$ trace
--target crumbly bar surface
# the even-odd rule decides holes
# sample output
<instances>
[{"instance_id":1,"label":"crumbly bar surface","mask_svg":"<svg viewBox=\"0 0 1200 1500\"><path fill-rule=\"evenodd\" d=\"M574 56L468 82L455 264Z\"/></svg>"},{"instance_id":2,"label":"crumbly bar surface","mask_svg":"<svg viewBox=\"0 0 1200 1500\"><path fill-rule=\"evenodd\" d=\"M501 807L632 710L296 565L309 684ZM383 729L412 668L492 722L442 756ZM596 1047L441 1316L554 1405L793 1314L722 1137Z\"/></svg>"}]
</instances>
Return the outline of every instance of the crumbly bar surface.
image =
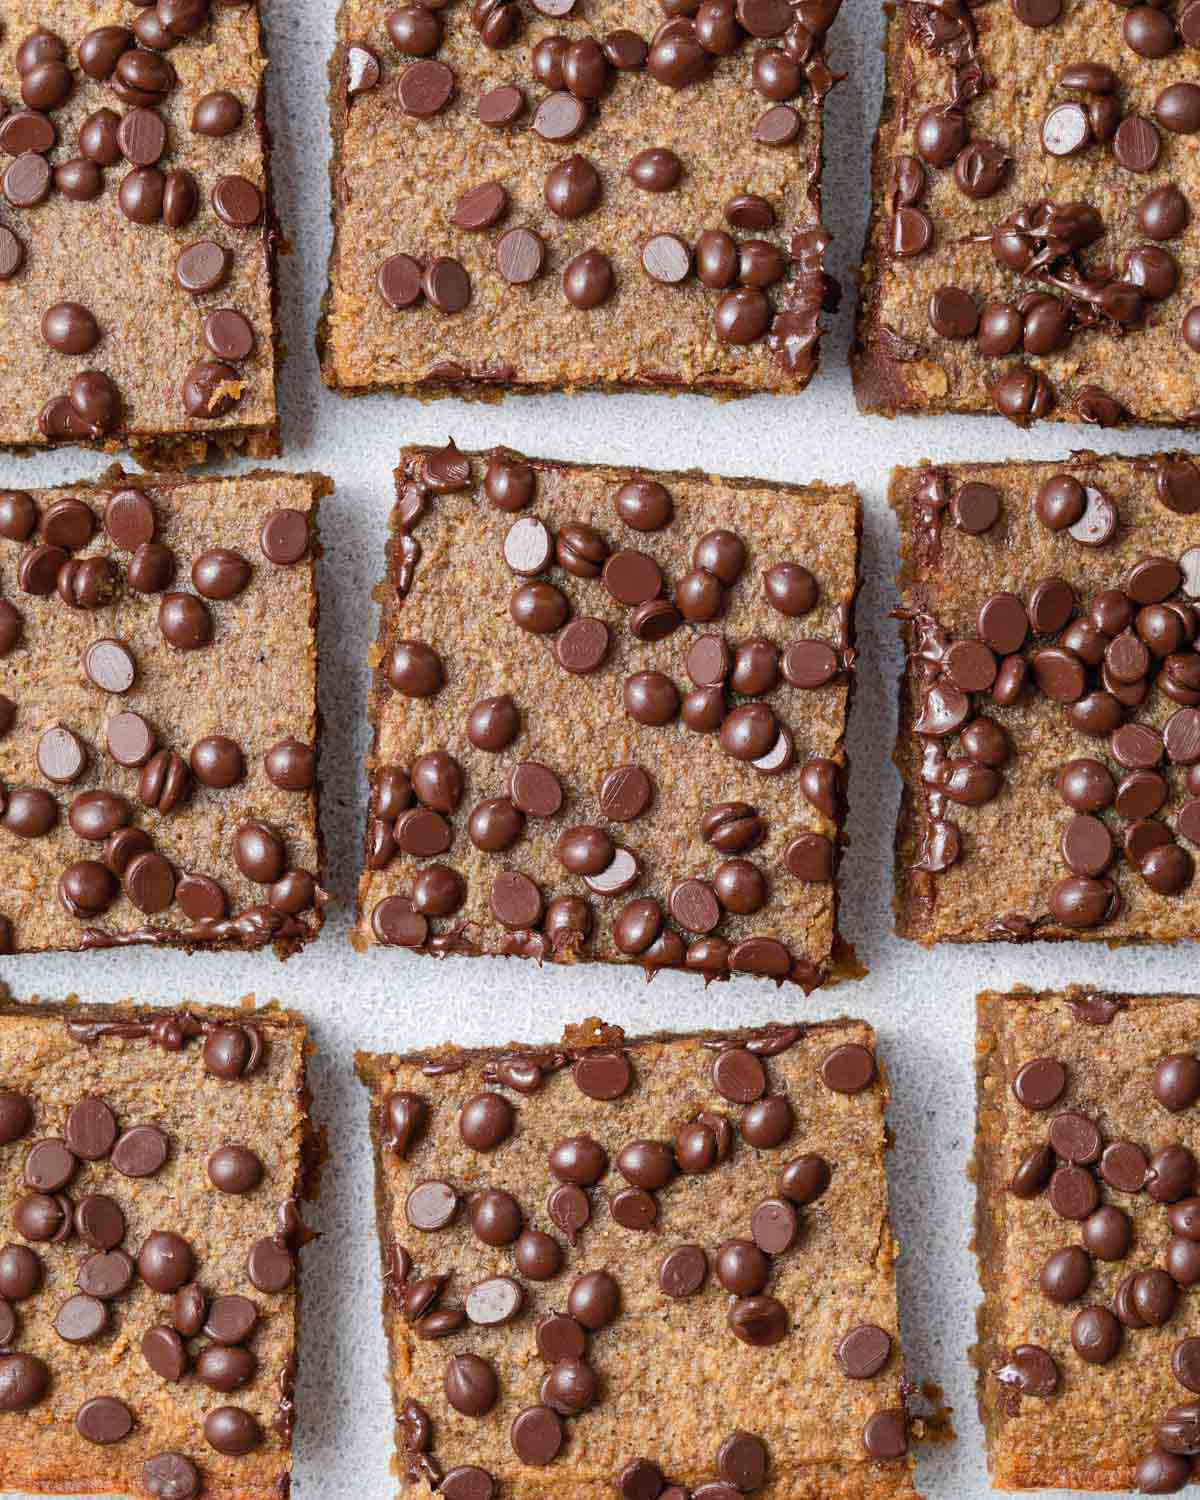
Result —
<instances>
[{"instance_id":1,"label":"crumbly bar surface","mask_svg":"<svg viewBox=\"0 0 1200 1500\"><path fill-rule=\"evenodd\" d=\"M1200 471L1187 455L1162 453L1131 460L1078 453L1065 463L962 465L894 471L890 494L902 532L901 617L908 651L896 758L904 783L896 849L897 931L922 943L1040 938L1166 943L1200 933L1200 890L1193 876L1200 837L1200 659L1195 644L1200 575L1195 512L1200 508Z\"/></svg>"},{"instance_id":2,"label":"crumbly bar surface","mask_svg":"<svg viewBox=\"0 0 1200 1500\"><path fill-rule=\"evenodd\" d=\"M816 370L822 308L837 305L837 286L822 272L827 236L820 223L822 114L825 95L836 80L824 59L824 40L839 0L712 0L700 12L651 0L587 0L531 6L508 0L461 1L429 11L384 0L343 0L331 70L335 242L320 341L325 382L346 394L388 388L422 396L498 396L550 389L700 390L727 397L756 391L799 392Z\"/></svg>"},{"instance_id":3,"label":"crumbly bar surface","mask_svg":"<svg viewBox=\"0 0 1200 1500\"><path fill-rule=\"evenodd\" d=\"M433 953L502 953L569 962L584 959L789 977L810 989L851 964L836 931L836 889L846 717L854 664L852 613L857 581L859 506L853 490L532 461L503 448L472 456L450 448L404 450L392 527L372 697L371 810L355 942L395 944Z\"/></svg>"},{"instance_id":4,"label":"crumbly bar surface","mask_svg":"<svg viewBox=\"0 0 1200 1500\"><path fill-rule=\"evenodd\" d=\"M1191 248L1200 178L1196 144L1200 113L1195 49L1200 42L1200 14L1184 0L1151 14L1097 0L1026 0L987 7L916 0L888 9L886 101L874 151L872 224L868 236L854 365L859 403L870 412L998 412L1021 424L1040 417L1107 426L1125 420L1171 426L1192 425L1200 414L1200 298Z\"/></svg>"},{"instance_id":5,"label":"crumbly bar surface","mask_svg":"<svg viewBox=\"0 0 1200 1500\"><path fill-rule=\"evenodd\" d=\"M331 486L322 476L261 472L238 479L179 481L166 476L127 476L117 468L96 485L0 494L0 563L8 588L0 609L0 947L19 952L151 944L229 947L275 945L281 956L303 945L321 926L323 857L316 820L316 506Z\"/></svg>"},{"instance_id":6,"label":"crumbly bar surface","mask_svg":"<svg viewBox=\"0 0 1200 1500\"><path fill-rule=\"evenodd\" d=\"M1065 993L983 993L978 1000L977 1249L985 1297L979 1311L978 1388L993 1484L1000 1489L1136 1490L1172 1494L1189 1482L1200 1420L1200 1348L1190 1307L1200 1272L1197 1220L1199 1062L1194 1051L1200 1002L1196 996L1123 996L1075 988Z\"/></svg>"},{"instance_id":7,"label":"crumbly bar surface","mask_svg":"<svg viewBox=\"0 0 1200 1500\"><path fill-rule=\"evenodd\" d=\"M170 1L138 9L113 0L5 0L0 41L0 87L9 109L0 125L0 337L6 354L0 377L0 445L26 450L48 444L82 444L129 450L146 465L175 468L197 463L216 450L267 456L278 453L274 268L277 233L269 196L263 90L266 61L257 5Z\"/></svg>"},{"instance_id":8,"label":"crumbly bar surface","mask_svg":"<svg viewBox=\"0 0 1200 1500\"><path fill-rule=\"evenodd\" d=\"M300 1017L278 1009L7 1004L0 1008L0 1203L7 1241L0 1250L0 1488L65 1493L114 1492L157 1500L277 1500L289 1488L297 1341L296 1253L307 1237L295 1205L311 1192L315 1158L305 1078L307 1033Z\"/></svg>"},{"instance_id":9,"label":"crumbly bar surface","mask_svg":"<svg viewBox=\"0 0 1200 1500\"><path fill-rule=\"evenodd\" d=\"M400 1476L456 1500L562 1495L629 1500L730 1500L739 1492L807 1500L914 1498L883 1159L887 1087L869 1026L846 1020L809 1027L777 1025L741 1035L713 1033L632 1040L594 1020L568 1029L561 1047L464 1052L450 1046L420 1057L359 1055L359 1072L370 1091Z\"/></svg>"}]
</instances>

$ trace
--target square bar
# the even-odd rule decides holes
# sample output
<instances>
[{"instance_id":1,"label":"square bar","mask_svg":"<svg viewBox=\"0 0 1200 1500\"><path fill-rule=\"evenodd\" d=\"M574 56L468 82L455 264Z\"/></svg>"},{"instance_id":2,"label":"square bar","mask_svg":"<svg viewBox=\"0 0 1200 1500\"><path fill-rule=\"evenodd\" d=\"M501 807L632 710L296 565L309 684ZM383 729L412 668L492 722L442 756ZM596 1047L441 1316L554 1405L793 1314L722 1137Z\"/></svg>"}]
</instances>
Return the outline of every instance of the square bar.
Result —
<instances>
[{"instance_id":1,"label":"square bar","mask_svg":"<svg viewBox=\"0 0 1200 1500\"><path fill-rule=\"evenodd\" d=\"M359 1074L369 1088L400 1478L436 1482L449 1500L558 1494L638 1500L726 1500L748 1491L791 1500L914 1500L885 1174L887 1084L869 1027L857 1020L626 1041L621 1030L591 1020L568 1029L561 1047L462 1050L450 1045L420 1056L358 1056Z\"/></svg>"},{"instance_id":2,"label":"square bar","mask_svg":"<svg viewBox=\"0 0 1200 1500\"><path fill-rule=\"evenodd\" d=\"M836 80L824 59L824 39L839 0L718 0L696 15L664 12L656 0L605 0L525 6L506 0L425 9L343 0L331 70L335 241L320 340L324 381L345 395L384 389L425 397L456 395L495 400L506 393L588 389L739 394L802 391L816 370L822 308L836 305L837 287L822 271L828 236L819 221L824 96Z\"/></svg>"},{"instance_id":3,"label":"square bar","mask_svg":"<svg viewBox=\"0 0 1200 1500\"><path fill-rule=\"evenodd\" d=\"M962 0L911 0L888 9L885 95L873 166L873 214L866 249L853 365L859 406L877 414L998 412L1021 426L1039 418L1103 426L1128 421L1176 428L1194 426L1200 415L1200 306L1190 260L1190 223L1200 202L1200 93L1192 49L1200 42L1200 14L1186 5L1154 18L1097 0L1021 0L985 7Z\"/></svg>"},{"instance_id":4,"label":"square bar","mask_svg":"<svg viewBox=\"0 0 1200 1500\"><path fill-rule=\"evenodd\" d=\"M234 451L264 458L279 452L275 262L279 234L271 204L263 88L267 62L257 4L171 3L132 12L110 0L58 0L52 5L23 1L5 6L0 87L9 108L0 124L0 184L5 210L0 232L0 446L21 451L63 443L129 451L148 468L183 468Z\"/></svg>"},{"instance_id":5,"label":"square bar","mask_svg":"<svg viewBox=\"0 0 1200 1500\"><path fill-rule=\"evenodd\" d=\"M1200 1413L1200 1347L1189 1305L1200 1271L1196 1230L1199 1066L1195 1048L1200 1004L1194 995L1115 995L1072 986L1064 993L983 993L978 999L977 1253L985 1298L978 1313L978 1393L993 1485L1001 1490L1060 1489L1173 1494L1189 1481Z\"/></svg>"},{"instance_id":6,"label":"square bar","mask_svg":"<svg viewBox=\"0 0 1200 1500\"><path fill-rule=\"evenodd\" d=\"M1194 852L1200 841L1200 659L1196 647L1200 568L1194 513L1200 506L1200 471L1186 454L1106 459L1083 451L1060 463L952 464L894 471L890 494L902 530L901 617L908 652L896 755L904 785L896 848L897 930L924 943L1076 938L1110 942L1168 942L1200 935L1200 889L1194 879Z\"/></svg>"},{"instance_id":7,"label":"square bar","mask_svg":"<svg viewBox=\"0 0 1200 1500\"><path fill-rule=\"evenodd\" d=\"M322 852L317 824L316 516L320 498L332 488L324 476L263 471L232 479L183 480L112 470L99 484L0 494L0 559L10 590L0 607L0 785L0 946L19 953L146 944L249 949L273 943L282 957L314 937L322 922Z\"/></svg>"},{"instance_id":8,"label":"square bar","mask_svg":"<svg viewBox=\"0 0 1200 1500\"><path fill-rule=\"evenodd\" d=\"M0 1249L0 1489L138 1494L161 1500L278 1500L290 1483L298 1314L296 1253L309 1237L297 1213L297 1200L313 1195L317 1157L305 1077L308 1033L299 1015L279 1009L6 1003L0 1009L0 1208L9 1242Z\"/></svg>"},{"instance_id":9,"label":"square bar","mask_svg":"<svg viewBox=\"0 0 1200 1500\"><path fill-rule=\"evenodd\" d=\"M689 968L713 977L734 970L793 979L810 989L853 965L836 931L836 887L846 720L854 666L853 622L860 514L853 490L531 460L503 448L472 456L449 449L405 449L397 483L372 696L371 810L355 940L436 953L503 953L568 962L582 959Z\"/></svg>"}]
</instances>

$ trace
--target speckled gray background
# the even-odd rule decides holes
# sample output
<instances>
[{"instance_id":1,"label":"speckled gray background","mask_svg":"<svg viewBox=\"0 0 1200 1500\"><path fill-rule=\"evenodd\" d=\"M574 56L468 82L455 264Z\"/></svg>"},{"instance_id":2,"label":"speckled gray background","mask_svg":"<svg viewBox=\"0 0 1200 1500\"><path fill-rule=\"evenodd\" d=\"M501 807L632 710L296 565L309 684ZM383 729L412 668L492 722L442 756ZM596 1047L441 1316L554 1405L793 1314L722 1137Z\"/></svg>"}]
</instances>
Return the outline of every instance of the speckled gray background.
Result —
<instances>
[{"instance_id":1,"label":"speckled gray background","mask_svg":"<svg viewBox=\"0 0 1200 1500\"><path fill-rule=\"evenodd\" d=\"M889 1165L896 1222L904 1252L899 1274L906 1350L913 1379L940 1381L954 1407L959 1442L921 1457L920 1484L931 1500L980 1500L989 1492L966 1355L978 1292L968 1248L973 1195L965 1177L973 1130L973 997L980 988L1089 982L1136 990L1197 987L1191 949L1109 953L1100 946L1002 946L926 954L890 935L891 841L899 785L888 760L899 659L893 622L896 534L884 498L890 466L922 460L1058 457L1085 438L1081 430L1047 425L1025 434L998 418L882 421L857 415L846 368L856 263L867 211L868 150L880 96L882 19L875 0L847 0L832 34L832 61L852 74L830 99L824 204L835 237L831 260L848 296L825 341L824 369L805 396L718 405L704 398L604 397L514 399L499 407L376 398L346 402L322 390L312 343L328 248L326 65L334 34L333 0L267 0L271 48L270 105L279 210L294 251L283 263L285 467L324 470L338 486L323 508L322 616L323 816L336 901L321 941L282 968L272 957L182 956L135 952L1 962L0 976L15 993L164 1002L275 996L307 1013L320 1049L313 1071L317 1117L328 1127L331 1155L313 1220L323 1237L304 1254L305 1299L295 1483L296 1500L383 1500L394 1493L364 1099L351 1071L354 1048L402 1048L443 1041L556 1040L565 1022L597 1014L632 1031L663 1027L732 1026L779 1018L860 1014L876 1026L893 1075L898 1146ZM871 975L813 999L746 978L708 989L690 976L662 974L649 987L639 975L583 967L564 973L513 960L428 960L390 950L357 957L346 940L361 843L367 647L377 628L370 592L379 574L395 454L403 441L443 441L451 433L463 448L503 443L548 456L806 481L814 477L857 484L866 503L865 588L859 606L860 678L852 725L851 850L845 865L845 931ZM0 462L0 487L57 482L99 473L101 457L68 452L37 460ZM1153 433L1088 433L1085 441L1109 451L1153 449ZM995 872L997 909L1003 909L1002 872ZM1183 1317L1200 1325L1194 1299Z\"/></svg>"}]
</instances>

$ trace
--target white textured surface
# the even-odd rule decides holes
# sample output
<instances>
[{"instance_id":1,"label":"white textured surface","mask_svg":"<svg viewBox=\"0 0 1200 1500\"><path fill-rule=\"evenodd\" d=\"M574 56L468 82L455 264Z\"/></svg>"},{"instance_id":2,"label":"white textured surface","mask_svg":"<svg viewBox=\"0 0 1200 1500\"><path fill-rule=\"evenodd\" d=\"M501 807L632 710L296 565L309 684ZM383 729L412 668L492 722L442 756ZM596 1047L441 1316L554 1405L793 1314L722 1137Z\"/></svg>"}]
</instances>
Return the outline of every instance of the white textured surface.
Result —
<instances>
[{"instance_id":1,"label":"white textured surface","mask_svg":"<svg viewBox=\"0 0 1200 1500\"><path fill-rule=\"evenodd\" d=\"M954 1407L960 1441L921 1458L921 1486L933 1500L979 1500L989 1492L966 1355L978 1293L969 1246L972 1194L965 1177L973 1130L973 997L980 988L1089 982L1136 990L1196 987L1190 950L1109 953L1099 945L992 946L927 954L890 935L891 839L899 786L888 760L899 658L893 622L896 534L884 500L889 467L901 462L1062 456L1073 444L1134 453L1157 446L1153 432L1106 434L1048 424L1027 435L998 418L883 421L856 415L846 366L855 266L865 227L869 143L878 109L882 20L874 0L846 0L832 39L832 63L852 71L830 102L825 205L835 236L830 267L845 283L848 297L824 345L824 369L805 396L718 405L704 398L604 397L514 399L498 407L375 398L344 402L321 388L312 341L328 251L326 64L334 33L333 0L274 0L267 7L278 208L295 252L283 262L285 467L326 471L339 487L323 508L322 618L323 817L337 902L321 940L283 968L272 957L178 956L140 952L3 960L0 975L15 993L160 1002L276 996L307 1013L320 1049L313 1070L316 1117L330 1129L322 1202L309 1214L324 1237L304 1253L305 1300L295 1484L296 1500L383 1500L394 1493L364 1097L351 1071L354 1048L396 1049L443 1041L556 1040L565 1022L596 1013L633 1031L663 1027L736 1026L777 1018L859 1014L875 1025L893 1075L898 1146L890 1165L896 1225L905 1250L899 1277L910 1376L942 1383ZM852 726L851 851L845 865L844 930L871 974L813 999L747 978L707 989L690 976L663 974L648 987L639 975L583 966L566 974L515 960L428 960L389 950L358 958L345 941L361 847L367 646L377 627L369 592L379 576L395 453L403 441L443 441L451 433L464 449L502 442L534 454L795 480L853 481L867 505L859 688ZM0 464L0 484L28 486L99 474L103 458L72 452ZM990 875L1003 910L1002 870Z\"/></svg>"}]
</instances>

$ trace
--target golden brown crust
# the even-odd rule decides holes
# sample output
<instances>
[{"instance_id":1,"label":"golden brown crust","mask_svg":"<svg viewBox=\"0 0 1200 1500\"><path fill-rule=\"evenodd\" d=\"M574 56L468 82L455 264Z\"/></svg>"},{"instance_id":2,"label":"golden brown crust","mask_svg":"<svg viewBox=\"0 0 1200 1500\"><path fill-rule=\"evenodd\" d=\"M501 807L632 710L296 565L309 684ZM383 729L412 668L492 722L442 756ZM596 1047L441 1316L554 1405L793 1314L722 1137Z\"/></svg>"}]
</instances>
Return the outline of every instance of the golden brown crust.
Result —
<instances>
[{"instance_id":1,"label":"golden brown crust","mask_svg":"<svg viewBox=\"0 0 1200 1500\"><path fill-rule=\"evenodd\" d=\"M888 254L880 225L884 223L893 171L894 143L899 126L896 80L903 63L905 23L902 5L885 8L885 66L880 120L873 140L871 159L872 208L865 235L859 279L860 294L855 317L855 333L850 355L855 394L861 412L891 416L910 408L918 399L918 389L907 381L908 361L897 359L894 351L904 345L893 342L889 354L887 337L880 338L880 292Z\"/></svg>"},{"instance_id":2,"label":"golden brown crust","mask_svg":"<svg viewBox=\"0 0 1200 1500\"><path fill-rule=\"evenodd\" d=\"M712 1031L631 1038L594 1020L566 1030L562 1046L445 1047L402 1055L357 1054L356 1071L371 1095L370 1126L376 1154L376 1195L385 1281L384 1318L390 1346L389 1377L397 1412L398 1472L407 1469L402 1404L414 1399L433 1420L433 1456L442 1469L473 1463L493 1471L507 1492L528 1500L565 1493L601 1500L624 1460L640 1455L661 1463L669 1478L691 1486L711 1477L718 1443L736 1426L759 1434L769 1449L768 1500L915 1500L913 1463L871 1464L859 1445L860 1424L871 1411L903 1403L898 1345L883 1373L863 1382L844 1378L829 1346L858 1321L895 1329L894 1244L882 1172L887 1081L881 1068L874 1089L851 1098L829 1092L815 1076L816 1065L836 1044L874 1045L864 1023L845 1019L795 1028L774 1024L737 1033L739 1042L800 1034L766 1061L770 1092L786 1091L797 1115L797 1130L778 1150L747 1152L736 1126L731 1170L681 1179L659 1194L659 1232L649 1253L605 1212L604 1193L623 1185L613 1169L592 1194L592 1216L562 1273L545 1284L525 1280L526 1308L507 1329L467 1328L447 1343L421 1341L402 1315L396 1251L403 1241L414 1258L413 1278L455 1268L445 1301L458 1301L481 1275L514 1275L510 1250L489 1250L462 1226L442 1234L416 1234L405 1220L404 1201L412 1184L431 1178L503 1187L516 1195L533 1227L553 1229L542 1210L546 1148L560 1136L590 1132L614 1158L620 1146L635 1138L671 1139L678 1125L702 1106L737 1115L706 1083L714 1043L734 1036ZM745 1229L737 1224L794 1152L812 1148L834 1163L833 1187L803 1213L802 1243L776 1261L775 1291L794 1314L807 1307L804 1338L769 1349L749 1349L734 1340L708 1299L726 1300L714 1284L695 1298L672 1302L657 1291L657 1263L672 1243L694 1239L709 1247ZM520 1465L508 1443L508 1426L517 1411L535 1401L544 1366L532 1342L541 1311L563 1309L570 1278L599 1264L609 1270L621 1288L623 1311L612 1328L591 1335L589 1354L604 1382L596 1408L568 1422L568 1445L548 1469ZM497 1151L481 1157L459 1144L456 1118L461 1100L495 1083L494 1064L513 1053L552 1058L594 1050L624 1049L633 1065L634 1085L624 1097L606 1104L583 1096L560 1061L547 1061L542 1086L532 1094L503 1090L517 1113L517 1132ZM441 1365L462 1348L491 1360L500 1379L501 1401L489 1416L463 1421L442 1395ZM426 1096L431 1123L404 1160L381 1141L381 1100L396 1087ZM744 1409L751 1389L770 1391L769 1416ZM721 1389L699 1400L690 1376ZM805 1289L820 1262L822 1293ZM653 1419L643 1406L649 1389L658 1391Z\"/></svg>"}]
</instances>

